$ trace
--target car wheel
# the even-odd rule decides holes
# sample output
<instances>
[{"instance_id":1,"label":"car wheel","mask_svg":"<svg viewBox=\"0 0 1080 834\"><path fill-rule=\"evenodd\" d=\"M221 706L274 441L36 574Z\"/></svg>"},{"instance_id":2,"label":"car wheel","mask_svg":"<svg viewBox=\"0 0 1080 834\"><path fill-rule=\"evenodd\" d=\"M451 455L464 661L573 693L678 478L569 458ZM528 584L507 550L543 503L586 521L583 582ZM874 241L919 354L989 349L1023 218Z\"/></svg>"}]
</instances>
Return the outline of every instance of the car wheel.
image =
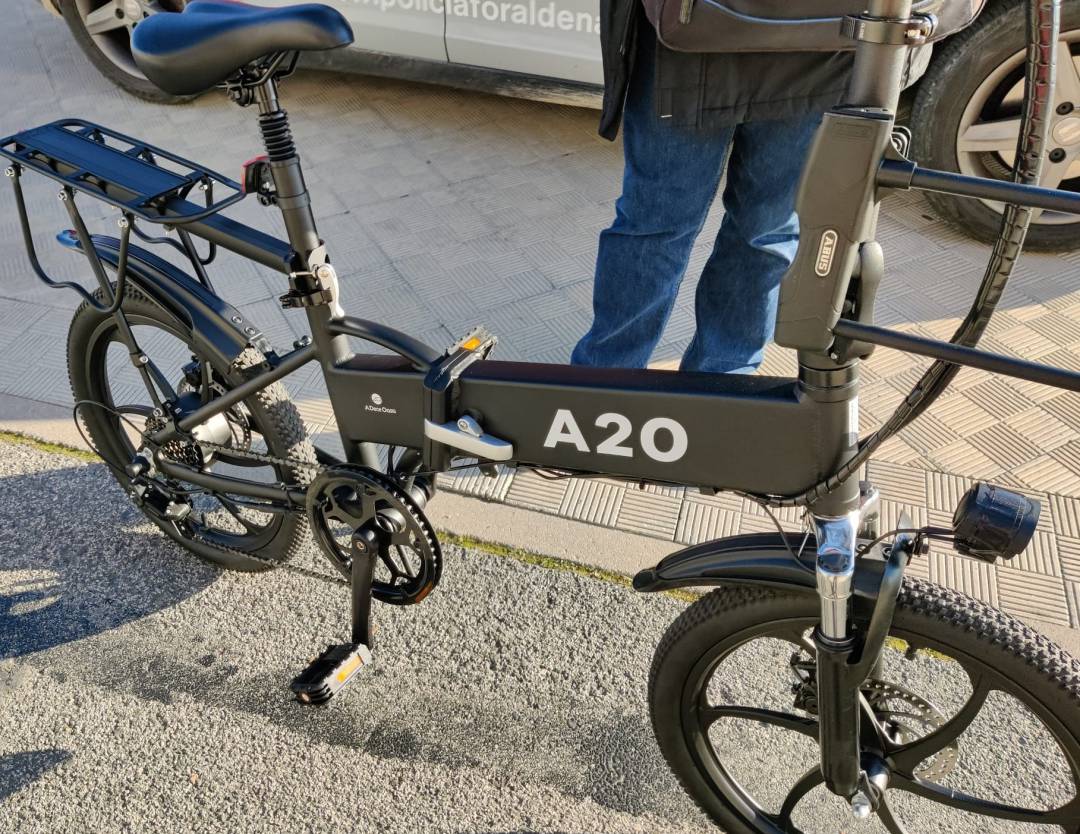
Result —
<instances>
[{"instance_id":1,"label":"car wheel","mask_svg":"<svg viewBox=\"0 0 1080 834\"><path fill-rule=\"evenodd\" d=\"M185 0L60 0L61 13L79 46L96 68L108 79L126 91L142 99L162 103L178 103L191 100L193 96L176 96L166 93L151 83L138 68L133 59L130 46L131 33L142 20L154 13L181 11Z\"/></svg>"},{"instance_id":2,"label":"car wheel","mask_svg":"<svg viewBox=\"0 0 1080 834\"><path fill-rule=\"evenodd\" d=\"M1022 110L1026 33L1021 1L997 0L970 27L936 47L933 60L919 87L912 109L913 156L924 167L1008 180L1012 175ZM1080 0L1067 0L1063 3L1055 97L1048 151L1041 178L1041 185L1080 192ZM930 193L927 198L940 217L975 238L990 241L997 239L1003 204ZM1035 215L1026 241L1029 248L1047 251L1080 249L1080 217L1046 210Z\"/></svg>"}]
</instances>

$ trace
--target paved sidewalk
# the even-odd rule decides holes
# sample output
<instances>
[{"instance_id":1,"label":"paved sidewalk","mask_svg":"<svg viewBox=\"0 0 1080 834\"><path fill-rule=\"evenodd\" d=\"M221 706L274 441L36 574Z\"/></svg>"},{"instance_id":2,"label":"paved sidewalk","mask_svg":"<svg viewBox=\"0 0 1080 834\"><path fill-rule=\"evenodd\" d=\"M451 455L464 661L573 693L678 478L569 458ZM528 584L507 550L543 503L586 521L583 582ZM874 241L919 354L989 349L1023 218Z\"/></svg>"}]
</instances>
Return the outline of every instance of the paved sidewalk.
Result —
<instances>
[{"instance_id":1,"label":"paved sidewalk","mask_svg":"<svg viewBox=\"0 0 1080 834\"><path fill-rule=\"evenodd\" d=\"M345 306L355 315L388 322L440 347L479 321L501 336L497 357L563 363L590 321L591 277L597 233L610 222L619 185L619 147L596 138L594 112L378 79L301 72L283 86L323 235L341 274ZM935 579L1023 615L1067 626L1080 626L1080 409L1073 395L968 370L928 414L887 446L871 470L884 493L887 523L904 507L919 521L943 521L970 479L988 479L1040 494L1045 510L1035 545L1012 566L992 567L938 553L919 565ZM93 118L227 172L260 151L254 120L214 94L185 107L157 107L126 96L100 77L76 49L64 25L28 1L0 0L8 24L0 32L6 70L0 96L0 135L63 115ZM492 481L472 474L445 479L455 489L493 500L680 543L768 527L767 519L740 499L600 480L555 483L508 471ZM890 270L879 301L879 321L915 333L946 338L961 321L989 250L943 228L917 196L890 197L880 231ZM0 392L37 409L70 404L62 344L74 302L72 294L51 292L35 282L24 259L9 189L0 188L0 346L7 360L0 370ZM1006 353L1080 370L1080 252L1065 256L1025 256L985 344ZM214 271L215 285L282 348L304 333L304 316L279 310L280 278L223 254ZM883 349L865 367L863 430L871 429L890 413L926 363ZM721 215L715 210L703 233L656 361L676 360L693 335L693 289ZM48 269L66 278L85 279L85 265L48 243L52 232L68 225L50 184L29 186L31 210L40 220L39 246ZM313 436L332 449L338 439L321 381L312 370L288 381ZM283 235L275 214L245 201L232 215ZM794 368L790 353L771 349L762 371L785 375ZM106 217L84 200L90 217Z\"/></svg>"}]
</instances>

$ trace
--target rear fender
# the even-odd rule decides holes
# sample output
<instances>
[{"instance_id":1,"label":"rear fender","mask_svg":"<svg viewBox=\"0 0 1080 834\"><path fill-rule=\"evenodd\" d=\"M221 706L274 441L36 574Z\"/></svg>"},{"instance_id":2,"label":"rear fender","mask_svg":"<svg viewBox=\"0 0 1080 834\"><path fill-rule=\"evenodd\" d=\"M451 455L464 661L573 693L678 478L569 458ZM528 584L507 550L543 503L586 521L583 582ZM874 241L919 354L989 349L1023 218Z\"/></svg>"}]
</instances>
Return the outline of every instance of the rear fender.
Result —
<instances>
[{"instance_id":1,"label":"rear fender","mask_svg":"<svg viewBox=\"0 0 1080 834\"><path fill-rule=\"evenodd\" d=\"M640 571L633 579L633 588L643 592L653 592L694 586L735 585L758 585L811 594L817 594L815 569L816 541L810 536L803 545L802 535L791 535L791 548L801 555L797 558L777 532L737 536L706 542L686 548L667 557L654 567ZM883 562L877 549L859 560L855 576L855 595L869 599L875 598L880 584Z\"/></svg>"},{"instance_id":2,"label":"rear fender","mask_svg":"<svg viewBox=\"0 0 1080 834\"><path fill-rule=\"evenodd\" d=\"M272 348L260 331L235 308L217 296L196 280L172 264L140 247L128 245L127 279L156 303L190 328L199 351L212 358L219 367L228 368L248 345L256 346L266 355ZM105 266L115 271L118 261L119 239L95 234L92 239L95 250ZM81 253L83 248L74 232L64 231L56 237L65 247Z\"/></svg>"}]
</instances>

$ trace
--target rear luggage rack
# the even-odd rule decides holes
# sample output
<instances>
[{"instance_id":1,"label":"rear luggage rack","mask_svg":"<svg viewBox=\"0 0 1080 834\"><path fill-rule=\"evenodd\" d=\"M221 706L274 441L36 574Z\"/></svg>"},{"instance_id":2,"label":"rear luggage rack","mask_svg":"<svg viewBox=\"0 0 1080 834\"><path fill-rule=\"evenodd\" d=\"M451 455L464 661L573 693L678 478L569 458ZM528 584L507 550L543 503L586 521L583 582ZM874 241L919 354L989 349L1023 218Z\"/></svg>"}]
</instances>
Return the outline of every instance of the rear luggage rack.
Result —
<instances>
[{"instance_id":1,"label":"rear luggage rack","mask_svg":"<svg viewBox=\"0 0 1080 834\"><path fill-rule=\"evenodd\" d=\"M239 183L160 148L87 121L64 119L29 129L0 140L0 155L12 161L6 172L13 185L20 224L29 261L37 277L49 287L70 289L102 314L115 315L123 302L130 233L148 242L168 244L188 257L201 283L213 291L204 267L212 261L217 250L212 240L208 256L200 257L184 225L204 220L247 196ZM58 195L72 222L72 229L59 235L62 242L78 241L78 249L85 253L100 289L101 300L76 282L55 280L44 271L36 251L21 182L24 172L36 172L62 184ZM112 284L74 200L79 192L116 207L121 213L115 288ZM151 236L137 227L136 219L176 228L178 240ZM214 187L228 190L229 195L215 202ZM191 201L195 190L203 193L199 202Z\"/></svg>"},{"instance_id":2,"label":"rear luggage rack","mask_svg":"<svg viewBox=\"0 0 1080 834\"><path fill-rule=\"evenodd\" d=\"M71 188L107 202L124 212L149 222L179 225L201 220L237 202L246 196L240 184L220 174L148 143L83 120L64 119L16 133L0 141L0 154L27 170L43 174ZM203 206L188 200L189 194L196 189L204 192ZM232 192L226 197L214 202L214 185Z\"/></svg>"}]
</instances>

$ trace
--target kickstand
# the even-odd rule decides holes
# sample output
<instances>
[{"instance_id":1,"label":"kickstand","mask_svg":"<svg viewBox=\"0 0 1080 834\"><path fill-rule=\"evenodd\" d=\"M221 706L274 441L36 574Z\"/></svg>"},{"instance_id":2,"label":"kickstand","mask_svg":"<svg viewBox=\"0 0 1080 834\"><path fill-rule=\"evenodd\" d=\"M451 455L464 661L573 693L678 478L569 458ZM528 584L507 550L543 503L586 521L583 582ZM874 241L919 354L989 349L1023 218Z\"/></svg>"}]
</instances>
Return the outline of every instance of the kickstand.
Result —
<instances>
[{"instance_id":1,"label":"kickstand","mask_svg":"<svg viewBox=\"0 0 1080 834\"><path fill-rule=\"evenodd\" d=\"M306 704L321 704L329 700L351 681L363 667L371 663L372 629L371 615L372 587L375 564L378 554L378 541L372 530L359 530L352 536L351 601L351 643L332 645L319 655L290 685L299 702Z\"/></svg>"}]
</instances>

